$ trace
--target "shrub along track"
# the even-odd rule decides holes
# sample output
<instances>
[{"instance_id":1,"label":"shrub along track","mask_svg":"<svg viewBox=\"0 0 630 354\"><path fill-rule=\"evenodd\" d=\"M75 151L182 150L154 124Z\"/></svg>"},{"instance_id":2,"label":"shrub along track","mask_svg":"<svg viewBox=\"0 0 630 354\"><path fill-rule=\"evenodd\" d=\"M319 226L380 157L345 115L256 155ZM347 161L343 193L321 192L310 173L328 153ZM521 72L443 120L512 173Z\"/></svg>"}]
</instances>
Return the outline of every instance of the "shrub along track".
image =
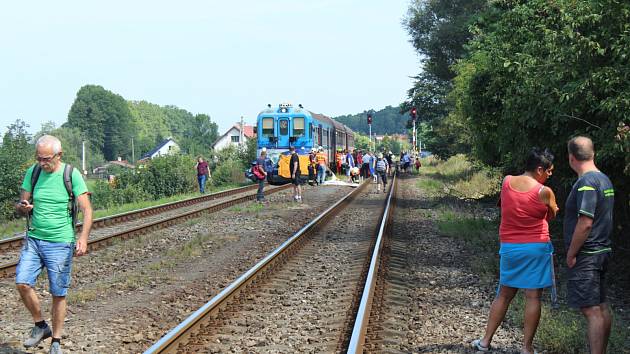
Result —
<instances>
[{"instance_id":1,"label":"shrub along track","mask_svg":"<svg viewBox=\"0 0 630 354\"><path fill-rule=\"evenodd\" d=\"M311 353L344 352L351 332L374 242L385 204L386 193L374 193L373 186L367 184L353 194L352 199L332 207L323 220L312 229L300 231L285 248L270 256L256 268L246 272L257 276L253 279L242 277L236 282L249 285L237 289L236 285L230 285L237 297L227 301L214 299L152 347L147 353L214 353L237 352L262 353ZM182 341L177 344L169 345L182 337Z\"/></svg>"},{"instance_id":2,"label":"shrub along track","mask_svg":"<svg viewBox=\"0 0 630 354\"><path fill-rule=\"evenodd\" d=\"M90 235L88 246L90 251L106 246L118 238L125 239L199 216L201 213L214 212L245 201L255 199L255 194L253 186L247 186L189 199L102 218L96 219ZM15 237L0 241L0 250L5 250L0 256L0 277L14 274L15 268L19 254L19 249L22 245L23 237ZM267 193L273 193L291 187L288 185L268 188ZM82 224L76 228L80 231Z\"/></svg>"},{"instance_id":3,"label":"shrub along track","mask_svg":"<svg viewBox=\"0 0 630 354\"><path fill-rule=\"evenodd\" d=\"M68 298L70 304L63 344L68 352L108 353L112 352L129 353L140 352L214 295L222 288L276 247L312 217L322 211L351 188L340 186L324 186L317 188L305 187L303 203L293 203L289 192L285 191L268 196L269 202L265 204L246 203L122 242L75 259L73 279ZM21 347L21 342L32 323L13 285L13 278L0 280L0 307L2 311L0 318L0 352L14 352ZM49 320L50 296L46 291L47 281L41 276L35 290L44 297L42 305L45 317ZM47 353L48 340L44 348Z\"/></svg>"}]
</instances>

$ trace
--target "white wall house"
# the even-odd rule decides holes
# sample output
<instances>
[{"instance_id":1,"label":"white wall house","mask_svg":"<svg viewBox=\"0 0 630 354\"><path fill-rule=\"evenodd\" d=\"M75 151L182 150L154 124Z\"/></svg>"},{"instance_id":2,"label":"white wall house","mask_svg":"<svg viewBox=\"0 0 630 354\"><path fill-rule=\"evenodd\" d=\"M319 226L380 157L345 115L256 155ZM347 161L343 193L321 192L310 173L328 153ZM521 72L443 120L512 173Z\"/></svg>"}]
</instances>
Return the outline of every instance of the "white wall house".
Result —
<instances>
[{"instance_id":1,"label":"white wall house","mask_svg":"<svg viewBox=\"0 0 630 354\"><path fill-rule=\"evenodd\" d=\"M179 145L171 138L167 138L162 142L155 147L154 149L143 155L140 161L152 159L156 157L174 154L179 153L180 149Z\"/></svg>"},{"instance_id":2,"label":"white wall house","mask_svg":"<svg viewBox=\"0 0 630 354\"><path fill-rule=\"evenodd\" d=\"M228 146L233 145L239 145L241 136L240 128L240 124L235 124L224 134L216 140L212 146L213 150L220 150ZM245 145L249 139L255 138L254 126L243 124L243 145Z\"/></svg>"}]
</instances>

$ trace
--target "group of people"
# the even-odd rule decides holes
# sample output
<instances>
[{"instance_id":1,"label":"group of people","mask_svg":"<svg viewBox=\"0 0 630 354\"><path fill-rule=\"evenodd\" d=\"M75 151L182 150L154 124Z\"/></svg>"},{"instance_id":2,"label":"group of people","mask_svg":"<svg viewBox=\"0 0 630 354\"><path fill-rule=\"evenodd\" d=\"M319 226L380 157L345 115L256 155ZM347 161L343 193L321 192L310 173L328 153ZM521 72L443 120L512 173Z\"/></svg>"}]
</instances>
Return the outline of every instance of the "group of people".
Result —
<instances>
[{"instance_id":1,"label":"group of people","mask_svg":"<svg viewBox=\"0 0 630 354\"><path fill-rule=\"evenodd\" d=\"M36 141L36 163L27 170L23 181L20 201L15 208L30 221L16 271L16 286L23 302L30 313L34 324L24 343L24 347L35 347L44 339L52 337L50 353L61 354L61 339L66 310L66 297L70 282L73 256L83 256L87 251L87 242L92 223L92 210L86 185L78 170L66 167L61 160L63 153L59 139L45 134ZM484 336L472 342L472 346L478 351L489 351L493 337L518 289L525 289L526 302L522 353L534 353L533 340L540 318L540 300L542 289L553 285L553 248L550 242L548 222L556 216L559 210L552 189L543 185L554 172L554 156L547 150L533 149L527 159L523 175L505 177L502 184L500 203L502 216L499 232L500 240L500 275L498 293L491 306ZM587 330L591 353L605 353L611 326L611 315L607 305L605 281L611 249L612 218L614 201L614 191L611 180L595 166L593 142L588 138L580 136L568 141L569 166L579 175L566 201L564 221L564 239L566 248L568 303L571 307L579 308L588 322ZM374 175L381 181L384 189L392 161L380 153L375 156L369 152L347 152L345 162L352 169L362 166L364 178ZM52 298L52 327L45 321L41 311L40 301L33 287L44 266L47 270L49 287ZM317 183L322 183L327 161L322 149L310 152L315 158L309 158L309 176L317 170ZM301 200L300 175L300 158L292 147L290 165L296 200ZM83 214L83 224L79 236L75 237L74 222L69 206L69 198L74 201ZM256 163L266 177L266 152L262 151ZM200 158L196 167L199 175L209 175L207 164ZM258 197L262 200L263 178L259 183ZM71 188L66 184L70 178Z\"/></svg>"},{"instance_id":2,"label":"group of people","mask_svg":"<svg viewBox=\"0 0 630 354\"><path fill-rule=\"evenodd\" d=\"M523 174L516 176L507 175L502 182L500 202L501 220L499 231L500 243L500 274L497 295L491 306L484 336L472 342L472 347L478 351L489 352L492 339L518 289L525 290L524 333L521 353L534 353L533 340L539 323L541 310L541 296L543 288L555 286L553 259L553 248L551 243L548 222L556 216L559 210L554 193L550 188L543 185L554 172L554 156L547 150L533 149L527 158ZM594 147L591 139L579 135L567 143L569 166L579 176L566 200L563 229L566 251L568 305L581 311L587 321L587 330L590 352L594 354L605 353L611 328L611 315L607 305L605 281L611 249L611 235L613 224L614 188L608 177L597 168L594 162Z\"/></svg>"}]
</instances>

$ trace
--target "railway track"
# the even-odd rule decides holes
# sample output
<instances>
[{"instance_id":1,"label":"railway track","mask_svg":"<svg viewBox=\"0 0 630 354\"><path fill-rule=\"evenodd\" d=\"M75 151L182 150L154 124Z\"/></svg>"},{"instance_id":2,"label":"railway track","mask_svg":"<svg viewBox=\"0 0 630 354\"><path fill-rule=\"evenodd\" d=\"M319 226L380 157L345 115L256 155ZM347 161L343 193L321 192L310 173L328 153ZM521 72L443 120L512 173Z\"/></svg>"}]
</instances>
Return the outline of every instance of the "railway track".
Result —
<instances>
[{"instance_id":1,"label":"railway track","mask_svg":"<svg viewBox=\"0 0 630 354\"><path fill-rule=\"evenodd\" d=\"M127 239L173 225L189 219L197 217L205 213L212 213L246 201L255 200L255 193L247 193L257 188L257 186L248 186L179 201L106 217L94 220L93 231L88 242L88 250L92 251L106 246L119 239ZM0 242L0 278L13 275L17 264L18 251L22 244L23 236L6 239ZM290 184L282 186L265 188L265 194L271 194L289 188ZM218 199L227 198L232 196L238 196L219 203L211 203ZM184 208L191 209L184 212L179 211ZM78 224L78 230L83 225Z\"/></svg>"},{"instance_id":2,"label":"railway track","mask_svg":"<svg viewBox=\"0 0 630 354\"><path fill-rule=\"evenodd\" d=\"M391 211L395 187L391 187L388 194L374 193L372 183L365 183L344 197L321 214L173 329L147 350L144 354L163 353L275 352L345 352L352 348L357 353L362 352L376 281L385 230Z\"/></svg>"}]
</instances>

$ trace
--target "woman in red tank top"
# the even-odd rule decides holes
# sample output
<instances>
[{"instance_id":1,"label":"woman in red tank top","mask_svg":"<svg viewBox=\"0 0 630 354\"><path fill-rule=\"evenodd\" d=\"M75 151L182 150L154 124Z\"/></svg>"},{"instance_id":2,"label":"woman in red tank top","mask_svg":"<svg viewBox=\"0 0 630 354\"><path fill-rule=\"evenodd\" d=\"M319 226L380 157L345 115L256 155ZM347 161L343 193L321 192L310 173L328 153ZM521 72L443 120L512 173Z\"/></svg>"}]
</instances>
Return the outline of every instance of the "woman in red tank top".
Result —
<instances>
[{"instance_id":1,"label":"woman in red tank top","mask_svg":"<svg viewBox=\"0 0 630 354\"><path fill-rule=\"evenodd\" d=\"M494 333L503 320L508 307L519 289L525 289L526 303L524 326L524 337L521 353L534 353L533 340L540 317L540 300L542 289L552 285L553 263L552 264L553 250L550 240L548 221L556 216L558 209L553 191L543 185L553 173L553 156L549 151L533 148L527 159L525 172L518 176L505 176L501 191L501 221L499 232L501 246L500 251L500 274L498 295L492 303L484 337L471 342L474 349L481 351L488 351Z\"/></svg>"}]
</instances>

